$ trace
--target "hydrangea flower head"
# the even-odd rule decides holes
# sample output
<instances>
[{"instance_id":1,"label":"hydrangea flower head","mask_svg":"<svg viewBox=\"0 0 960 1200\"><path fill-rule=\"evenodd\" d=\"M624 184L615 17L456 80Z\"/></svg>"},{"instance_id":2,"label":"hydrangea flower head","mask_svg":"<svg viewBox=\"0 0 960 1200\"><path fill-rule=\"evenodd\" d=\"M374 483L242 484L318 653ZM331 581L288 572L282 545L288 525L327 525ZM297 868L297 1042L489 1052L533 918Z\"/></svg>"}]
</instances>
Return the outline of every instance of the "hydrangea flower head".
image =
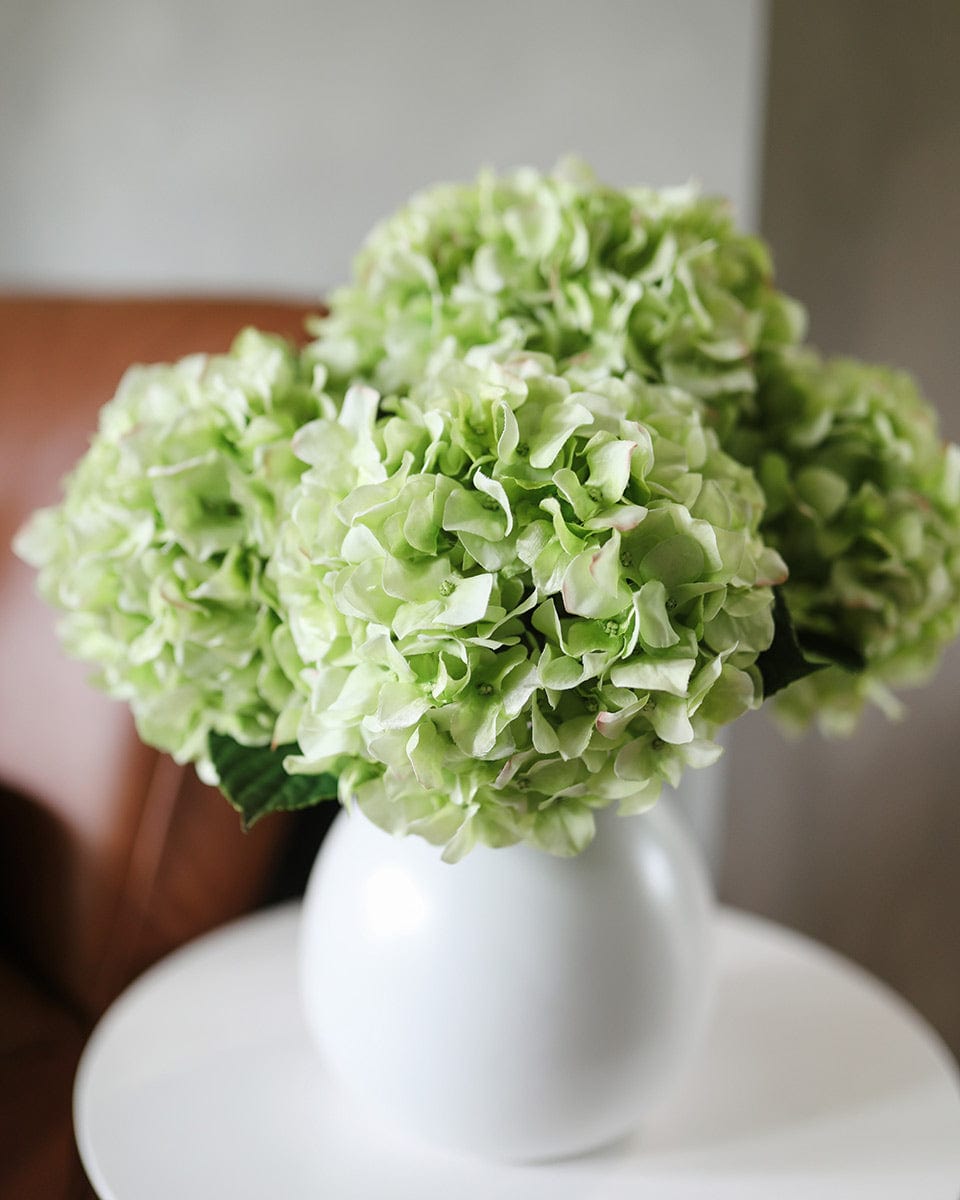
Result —
<instances>
[{"instance_id":1,"label":"hydrangea flower head","mask_svg":"<svg viewBox=\"0 0 960 1200\"><path fill-rule=\"evenodd\" d=\"M37 514L16 546L41 572L41 591L62 611L67 648L98 665L101 684L130 703L143 739L203 767L251 822L266 811L316 802L332 789L390 830L423 834L456 859L478 841L497 846L523 840L564 855L588 844L597 807L642 808L687 768L715 759L717 729L780 688L778 708L790 720L847 732L867 698L893 709L889 687L923 678L960 626L960 450L941 444L932 411L905 376L851 362L824 362L802 347L803 311L774 287L767 247L737 229L725 203L685 189L608 188L575 163L544 176L530 169L427 190L377 228L359 254L352 283L334 293L305 353L249 330L227 355L132 371L103 413L99 433L68 483L63 505Z\"/></svg>"},{"instance_id":2,"label":"hydrangea flower head","mask_svg":"<svg viewBox=\"0 0 960 1200\"><path fill-rule=\"evenodd\" d=\"M526 169L501 177L485 172L472 184L438 186L423 193L374 230L355 262L354 283L333 293L329 315L315 323L318 337L311 354L328 368L334 387L361 376L383 392L412 387L439 361L481 346L500 359L523 350L548 353L565 374L575 374L581 383L630 371L645 379L680 386L700 399L716 401L754 392L756 357L763 349L797 341L805 322L800 308L772 287L769 255L764 243L737 230L726 201L699 195L695 189L608 188L583 166L570 161L549 176Z\"/></svg>"},{"instance_id":3,"label":"hydrangea flower head","mask_svg":"<svg viewBox=\"0 0 960 1200\"><path fill-rule=\"evenodd\" d=\"M279 552L277 574L294 641L307 664L311 693L297 732L301 754L287 761L287 770L338 774L344 801L355 800L379 825L444 843L454 859L477 840L500 846L523 838L559 854L580 851L593 834L593 809L618 799L627 810L653 802L664 779L676 784L685 765L702 765L716 757L715 730L754 704L758 694L754 663L773 635L771 586L785 577L783 562L756 535L764 501L752 474L724 454L689 395L630 375L578 389L545 356L523 355L499 365L480 355L450 362L404 395L384 399L368 385L350 388L342 405L298 432L293 449L308 463Z\"/></svg>"},{"instance_id":4,"label":"hydrangea flower head","mask_svg":"<svg viewBox=\"0 0 960 1200\"><path fill-rule=\"evenodd\" d=\"M806 320L799 306L774 288L769 253L762 242L737 230L726 203L687 189L609 188L574 162L547 176L530 170L427 190L375 229L357 259L353 283L334 294L330 313L318 322L311 357L327 366L335 395L359 377L386 391L410 387L465 351L501 361L520 353L548 353L564 377L582 387L627 374L681 388L694 398L730 455L757 471L771 507L761 531L783 555L793 580L783 592L812 661L838 663L797 682L777 701L778 711L796 725L816 719L829 731L848 732L867 698L894 712L889 686L922 680L960 624L960 575L955 564L960 506L951 493L956 458L938 442L934 413L906 377L854 363L822 364L799 346Z\"/></svg>"},{"instance_id":5,"label":"hydrangea flower head","mask_svg":"<svg viewBox=\"0 0 960 1200\"><path fill-rule=\"evenodd\" d=\"M895 715L900 706L889 688L924 681L960 627L960 447L943 444L935 415L908 375L846 359L824 360L807 350L774 356L765 364L753 414L744 413L728 444L729 450L754 468L767 500L762 533L787 561L791 573L784 590L797 631L806 646L840 662L795 683L777 698L777 708L789 723L802 726L815 719L828 733L849 733L868 699Z\"/></svg>"},{"instance_id":6,"label":"hydrangea flower head","mask_svg":"<svg viewBox=\"0 0 960 1200\"><path fill-rule=\"evenodd\" d=\"M173 365L134 368L125 376L115 397L102 409L98 433L66 483L63 504L37 512L17 538L16 551L40 570L40 590L63 613L59 629L68 651L97 665L96 681L111 695L129 702L143 739L184 761L207 760L209 732L217 730L246 745L265 745L275 737L279 714L294 707L294 683L300 669L267 568L280 518L303 467L289 449L293 432L319 412L296 351L280 340L250 330L240 335L228 355L194 355Z\"/></svg>"}]
</instances>

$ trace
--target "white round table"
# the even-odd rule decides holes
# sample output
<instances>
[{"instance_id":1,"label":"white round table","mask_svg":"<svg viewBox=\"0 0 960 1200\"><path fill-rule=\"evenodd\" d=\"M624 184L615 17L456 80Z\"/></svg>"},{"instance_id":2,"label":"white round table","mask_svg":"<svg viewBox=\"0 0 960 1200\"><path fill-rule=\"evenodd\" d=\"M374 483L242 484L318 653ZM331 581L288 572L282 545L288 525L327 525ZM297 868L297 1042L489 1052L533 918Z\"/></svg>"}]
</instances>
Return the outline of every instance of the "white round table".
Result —
<instances>
[{"instance_id":1,"label":"white round table","mask_svg":"<svg viewBox=\"0 0 960 1200\"><path fill-rule=\"evenodd\" d=\"M287 906L238 922L177 952L143 976L108 1011L85 1049L75 1087L75 1126L83 1163L102 1200L516 1200L634 1200L794 1200L956 1200L960 1192L960 1091L955 1063L934 1034L904 1002L858 968L807 939L757 918L721 910L719 985L712 1022L699 1055L678 1089L633 1137L589 1156L541 1166L512 1167L457 1157L402 1140L340 1095L314 1054L299 1013L295 972L298 909Z\"/></svg>"}]
</instances>

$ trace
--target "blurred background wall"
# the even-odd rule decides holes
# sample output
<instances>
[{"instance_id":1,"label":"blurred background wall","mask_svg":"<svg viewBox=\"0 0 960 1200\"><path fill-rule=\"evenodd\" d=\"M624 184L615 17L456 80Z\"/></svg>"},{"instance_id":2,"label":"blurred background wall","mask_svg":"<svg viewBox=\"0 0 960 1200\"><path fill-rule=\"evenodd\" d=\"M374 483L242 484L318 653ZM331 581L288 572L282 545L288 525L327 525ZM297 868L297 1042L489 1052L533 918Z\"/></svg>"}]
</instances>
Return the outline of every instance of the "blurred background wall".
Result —
<instances>
[{"instance_id":1,"label":"blurred background wall","mask_svg":"<svg viewBox=\"0 0 960 1200\"><path fill-rule=\"evenodd\" d=\"M944 434L960 441L960 5L953 0L807 0L802 4L777 0L771 10L761 226L774 248L781 287L804 299L811 316L811 339L827 352L843 352L900 366L914 373L940 411ZM907 715L896 724L871 711L851 742L826 742L815 734L787 743L765 713L752 715L737 725L732 746L723 895L734 902L774 916L836 946L888 981L926 1014L960 1055L960 645L953 646L932 686L906 693Z\"/></svg>"},{"instance_id":2,"label":"blurred background wall","mask_svg":"<svg viewBox=\"0 0 960 1200\"><path fill-rule=\"evenodd\" d=\"M692 177L732 196L744 221L755 220L764 44L762 0L595 0L589 7L569 0L490 0L473 6L444 0L274 0L4 0L0 7L0 168L3 172L3 218L0 224L0 282L47 287L243 289L318 296L345 277L351 256L368 228L416 189L441 179L472 178L483 164L503 168L529 163L547 169L564 153L579 152L612 182L680 182Z\"/></svg>"},{"instance_id":3,"label":"blurred background wall","mask_svg":"<svg viewBox=\"0 0 960 1200\"><path fill-rule=\"evenodd\" d=\"M549 166L568 150L581 153L611 182L673 183L693 177L731 196L745 225L760 226L773 243L782 285L808 302L814 340L824 347L898 363L915 371L941 409L946 433L960 439L956 322L960 275L956 198L960 193L960 7L952 0L773 0L595 0L590 6L554 0L492 0L474 7L436 0L394 3L279 0L270 7L243 0L2 0L0 21L0 288L28 290L257 292L318 298L340 281L365 230L416 188L440 178L469 178L481 164ZM787 742L762 713L739 724L729 754L730 809L721 872L722 896L813 933L863 962L909 997L960 1050L960 788L960 652L953 651L933 688L909 696L909 716L897 726L872 713L851 743Z\"/></svg>"}]
</instances>

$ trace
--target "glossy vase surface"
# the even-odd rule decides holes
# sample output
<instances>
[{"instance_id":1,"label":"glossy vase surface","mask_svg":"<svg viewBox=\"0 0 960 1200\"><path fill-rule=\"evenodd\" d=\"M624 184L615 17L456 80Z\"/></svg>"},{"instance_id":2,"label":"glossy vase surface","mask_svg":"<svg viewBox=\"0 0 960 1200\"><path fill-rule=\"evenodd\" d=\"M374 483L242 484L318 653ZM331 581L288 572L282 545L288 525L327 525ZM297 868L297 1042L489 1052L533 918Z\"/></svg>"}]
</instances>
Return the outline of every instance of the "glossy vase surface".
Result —
<instances>
[{"instance_id":1,"label":"glossy vase surface","mask_svg":"<svg viewBox=\"0 0 960 1200\"><path fill-rule=\"evenodd\" d=\"M480 846L454 866L440 861L440 851L415 837L392 838L357 813L339 815L318 856L304 903L301 932L301 990L308 1026L327 1066L361 1104L416 1140L506 1161L533 1161L568 1156L607 1143L638 1127L646 1111L663 1100L690 1056L705 1016L712 974L712 900L703 858L671 804L662 802L638 817L599 812L595 842L576 858L557 858L525 846L494 850Z\"/></svg>"}]
</instances>

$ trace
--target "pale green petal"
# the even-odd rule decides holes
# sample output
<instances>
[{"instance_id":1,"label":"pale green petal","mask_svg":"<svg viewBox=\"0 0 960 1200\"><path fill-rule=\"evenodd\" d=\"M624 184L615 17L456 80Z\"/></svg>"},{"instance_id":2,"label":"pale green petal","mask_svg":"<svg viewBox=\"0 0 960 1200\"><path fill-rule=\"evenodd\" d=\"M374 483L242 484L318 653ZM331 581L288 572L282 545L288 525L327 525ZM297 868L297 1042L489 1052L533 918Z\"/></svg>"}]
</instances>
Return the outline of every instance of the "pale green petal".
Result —
<instances>
[{"instance_id":1,"label":"pale green petal","mask_svg":"<svg viewBox=\"0 0 960 1200\"><path fill-rule=\"evenodd\" d=\"M615 530L601 548L584 552L574 559L565 573L562 589L563 602L568 612L597 619L615 617L631 604L630 590L620 576L619 552L620 548L618 535Z\"/></svg>"},{"instance_id":2,"label":"pale green petal","mask_svg":"<svg viewBox=\"0 0 960 1200\"><path fill-rule=\"evenodd\" d=\"M643 584L633 597L633 604L637 619L640 637L646 646L655 649L668 648L677 644L681 639L672 624L667 609L667 593L664 584L657 578Z\"/></svg>"},{"instance_id":3,"label":"pale green petal","mask_svg":"<svg viewBox=\"0 0 960 1200\"><path fill-rule=\"evenodd\" d=\"M697 660L688 658L669 659L637 658L630 662L614 667L611 673L611 679L618 686L636 689L640 691L662 691L675 696L683 697L687 695L692 672Z\"/></svg>"}]
</instances>

